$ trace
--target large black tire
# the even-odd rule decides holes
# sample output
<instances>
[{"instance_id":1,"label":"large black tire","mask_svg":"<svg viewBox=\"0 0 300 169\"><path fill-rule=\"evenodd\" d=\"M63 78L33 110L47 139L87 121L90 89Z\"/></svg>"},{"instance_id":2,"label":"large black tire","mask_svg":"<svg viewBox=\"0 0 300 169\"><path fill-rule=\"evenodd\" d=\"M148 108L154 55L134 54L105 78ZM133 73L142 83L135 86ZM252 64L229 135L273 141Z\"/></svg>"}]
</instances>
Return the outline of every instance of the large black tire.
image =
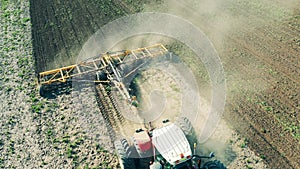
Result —
<instances>
[{"instance_id":1,"label":"large black tire","mask_svg":"<svg viewBox=\"0 0 300 169\"><path fill-rule=\"evenodd\" d=\"M149 169L150 163L150 161L153 161L153 157L145 157L143 158L139 158L138 161L138 167L136 168L141 169Z\"/></svg>"},{"instance_id":2,"label":"large black tire","mask_svg":"<svg viewBox=\"0 0 300 169\"><path fill-rule=\"evenodd\" d=\"M193 135L194 133L194 131L191 123L188 118L184 117L181 117L181 119L180 117L176 123L178 126L179 127L181 128L185 135Z\"/></svg>"},{"instance_id":3,"label":"large black tire","mask_svg":"<svg viewBox=\"0 0 300 169\"><path fill-rule=\"evenodd\" d=\"M51 84L47 85L40 85L38 86L39 94L41 97L48 98L56 98L55 93L53 92L54 90L52 86L51 88ZM56 90L58 90L57 88Z\"/></svg>"},{"instance_id":4,"label":"large black tire","mask_svg":"<svg viewBox=\"0 0 300 169\"><path fill-rule=\"evenodd\" d=\"M39 94L41 97L45 97L45 92L46 92L44 88L46 88L42 85L40 85L38 86Z\"/></svg>"},{"instance_id":5,"label":"large black tire","mask_svg":"<svg viewBox=\"0 0 300 169\"><path fill-rule=\"evenodd\" d=\"M203 165L203 169L226 169L226 168L223 163L222 164L219 160L216 160L207 162Z\"/></svg>"},{"instance_id":6,"label":"large black tire","mask_svg":"<svg viewBox=\"0 0 300 169\"><path fill-rule=\"evenodd\" d=\"M176 122L175 124L179 127L181 128L181 129L184 133L191 147L193 147L194 143L198 143L196 134L195 133L194 129L190 121L187 117L180 117Z\"/></svg>"},{"instance_id":7,"label":"large black tire","mask_svg":"<svg viewBox=\"0 0 300 169\"><path fill-rule=\"evenodd\" d=\"M122 139L120 140L116 140L114 144L116 149L119 160L119 162L121 169L136 169L135 163L133 158L130 158L130 156L131 152L130 147L127 141L128 140Z\"/></svg>"}]
</instances>

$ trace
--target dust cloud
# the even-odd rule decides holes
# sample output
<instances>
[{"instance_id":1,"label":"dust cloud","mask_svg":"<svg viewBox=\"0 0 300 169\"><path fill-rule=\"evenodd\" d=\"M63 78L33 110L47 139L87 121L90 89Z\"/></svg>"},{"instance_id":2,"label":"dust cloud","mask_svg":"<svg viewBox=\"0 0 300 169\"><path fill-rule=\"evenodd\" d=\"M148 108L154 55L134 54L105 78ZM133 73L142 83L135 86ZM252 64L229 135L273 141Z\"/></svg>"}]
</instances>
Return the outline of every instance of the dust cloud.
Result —
<instances>
[{"instance_id":1,"label":"dust cloud","mask_svg":"<svg viewBox=\"0 0 300 169\"><path fill-rule=\"evenodd\" d=\"M207 64L206 67L210 75L213 88L212 95L215 99L210 99L215 101L206 105L214 105L214 107L209 109L208 110L207 114L198 115L199 113L198 106L200 99L202 102L202 108L206 101L200 97L197 88L197 84L192 87L190 85L195 84L196 79L192 76L188 76L179 73L175 79L184 86L180 89L188 89L185 91L183 90L182 104L181 111L181 116L188 116L190 120L195 124L200 124L195 117L201 120L206 119L202 124L203 127L199 137L203 138L202 140L207 140L215 129L223 110L225 98L225 80L222 74L223 72L222 65L218 62L220 61L212 45L205 35L191 23L181 19L173 15L153 13L147 13L130 17L124 18L108 24L103 27L90 38L84 46L78 57L78 61L83 60L91 56L95 56L100 53L104 53L113 49L115 50L141 47L154 42L164 43L168 43L169 39L167 38L173 38L180 41L189 47L200 56L201 53L201 61ZM188 71L183 70L184 66L175 67L173 71L183 73ZM182 105L190 105L187 107ZM200 111L205 112L203 109Z\"/></svg>"},{"instance_id":2,"label":"dust cloud","mask_svg":"<svg viewBox=\"0 0 300 169\"><path fill-rule=\"evenodd\" d=\"M235 0L218 0L214 1L208 0L203 0L199 1L193 0L182 1L178 0L166 0L160 3L155 3L145 6L144 12L161 12L171 14L185 19L193 25L203 31L212 42L217 51L219 52L222 63L226 66L235 58L228 58L222 55L222 52L228 50L227 40L237 35L242 36L246 33L254 30L261 25L266 24L270 18L281 19L285 17L288 13L293 11L294 5L298 1L280 2L276 2L289 7L290 11L285 10L277 6L269 8L267 6L273 5L271 1L257 1L249 2L245 0L233 1ZM170 36L170 32L163 32L167 30L178 33L178 37L172 37L180 39L185 36L189 36L192 32L191 30L182 30L181 23L171 21L163 23L165 18L157 18L158 25L148 23L153 22L154 18L149 17L148 20L142 20L138 17L134 18L125 21L121 19L105 26L92 36L83 47L79 55L77 60L80 61L92 56L109 51L114 51L128 49L133 49L150 45L156 43L160 43L167 44L171 42ZM205 153L211 149L215 151L226 161L232 161L235 155L230 148L230 141L234 132L224 120L213 120L207 123L209 114L212 110L225 105L215 105L212 107L211 99L204 99L200 97L200 102L199 121L193 123L198 135L212 136L205 140L200 140L200 147L206 147L206 149L201 149L201 152ZM230 80L228 84L229 90L246 90L243 85L235 85L241 81L243 74L240 72L233 72L225 77ZM266 16L260 16L262 10L267 10ZM259 90L264 91L266 84L260 84L261 88ZM245 5L249 7L244 10L238 9ZM247 90L258 90L257 88L252 88L248 86ZM219 118L222 114L220 111L215 118ZM193 43L192 40L187 40L182 43L188 42ZM202 55L208 55L211 53L202 53ZM158 28L162 32L155 32ZM217 93L210 97L217 97ZM206 63L207 60L203 59L202 62ZM229 155L230 159L228 159L228 153L233 155ZM224 92L216 90L215 92ZM212 135L210 131L214 131Z\"/></svg>"}]
</instances>

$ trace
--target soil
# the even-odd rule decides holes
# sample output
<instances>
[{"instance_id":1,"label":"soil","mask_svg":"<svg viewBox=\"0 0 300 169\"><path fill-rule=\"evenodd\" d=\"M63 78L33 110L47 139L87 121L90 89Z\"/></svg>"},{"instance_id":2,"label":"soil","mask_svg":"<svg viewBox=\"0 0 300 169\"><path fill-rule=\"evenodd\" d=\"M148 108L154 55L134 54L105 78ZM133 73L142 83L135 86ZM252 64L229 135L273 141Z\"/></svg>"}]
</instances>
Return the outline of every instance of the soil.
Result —
<instances>
[{"instance_id":1,"label":"soil","mask_svg":"<svg viewBox=\"0 0 300 169\"><path fill-rule=\"evenodd\" d=\"M182 83L186 83L184 76L176 76L176 72L184 70L185 69L177 69L169 65L164 65L162 70L160 66L153 66L153 67L141 72L134 81L138 87L138 93L141 97L140 98L137 112L138 112L140 118L151 121L151 122L154 127L159 127L163 125L162 121L167 119L174 123L182 117L187 117L192 123L196 136L199 136L204 125L208 117L210 110L210 104L206 97L208 95L200 95L199 102L199 110L196 108L194 109L189 106L188 107L181 103L184 101L183 95L188 93L189 97L192 97L193 93L189 93L186 89L188 84L183 85ZM266 168L266 165L261 157L257 156L248 146L249 140L245 138L241 138L232 128L230 128L225 119L221 119L214 133L207 141L203 142L197 138L191 140L191 147L195 143L197 143L196 154L207 155L211 152L215 153L217 157L216 158L220 160L229 168L244 168L248 167L259 168ZM196 112L199 111L198 113L192 113L192 116L188 116L188 111ZM151 96L156 92L157 92L158 97ZM125 116L129 120L132 116Z\"/></svg>"},{"instance_id":2,"label":"soil","mask_svg":"<svg viewBox=\"0 0 300 169\"><path fill-rule=\"evenodd\" d=\"M32 0L30 3L30 14L32 18L32 32L34 51L36 67L36 72L39 72L48 70L63 66L70 65L76 63L76 57L84 44L92 34L93 34L103 25L126 14L140 11L142 6L140 0L129 3L130 2L124 2L120 0L104 1L88 1L78 0L70 2L61 0L49 1Z\"/></svg>"},{"instance_id":3,"label":"soil","mask_svg":"<svg viewBox=\"0 0 300 169\"><path fill-rule=\"evenodd\" d=\"M299 85L299 10L292 5L300 5L296 1L288 3L265 1L240 1L236 2L232 1L220 1L215 3L208 1L203 1L199 2L193 1L166 1L165 6L156 8L160 11L168 11L173 14L181 16L189 20L194 24L199 26L209 37L216 48L220 56L227 75L227 100L226 111L224 116L227 122L240 134L246 138L249 146L255 151L257 155L263 158L269 168L299 168ZM148 9L152 10L156 7Z\"/></svg>"},{"instance_id":4,"label":"soil","mask_svg":"<svg viewBox=\"0 0 300 169\"><path fill-rule=\"evenodd\" d=\"M200 153L206 153L211 150L216 151L216 155L230 168L299 168L300 119L299 114L300 68L300 13L298 0L283 1L259 0L250 1L242 0L220 0L216 1L204 0L199 1L193 0L182 1L176 0L152 1L123 1L119 0L103 1L64 1L60 0L48 1L41 0L21 1L13 1L1 0L0 20L1 26L0 90L1 109L0 148L0 168L82 168L86 167L111 168L119 168L109 131L98 107L93 87L80 87L80 85L66 86L64 91L53 91L53 98L41 98L36 89L36 74L43 71L76 63L77 56L85 42L103 25L122 16L141 11L154 11L170 13L186 19L201 29L209 38L216 49L223 64L226 75L227 86L225 111L217 129L210 139L196 150ZM180 56L196 76L205 112L211 101L209 77L200 59L182 43L167 41L169 50ZM171 109L179 109L177 98L181 96L176 87L176 81L161 73L157 78L169 79L170 85L157 82L158 91L164 90L170 93L163 96L156 92L149 95L143 94L144 100L156 99L167 100L164 110L168 116L172 114ZM152 80L144 83L142 92L147 94L150 87ZM143 102L143 108L149 110L148 102ZM154 37L155 41L161 42L159 38Z\"/></svg>"}]
</instances>

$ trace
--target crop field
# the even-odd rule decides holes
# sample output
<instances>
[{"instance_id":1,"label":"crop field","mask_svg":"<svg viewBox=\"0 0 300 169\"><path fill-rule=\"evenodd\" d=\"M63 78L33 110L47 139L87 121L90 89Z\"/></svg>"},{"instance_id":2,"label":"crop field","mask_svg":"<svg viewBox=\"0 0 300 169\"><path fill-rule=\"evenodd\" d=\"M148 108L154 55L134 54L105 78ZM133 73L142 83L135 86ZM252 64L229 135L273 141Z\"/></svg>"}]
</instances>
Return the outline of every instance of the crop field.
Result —
<instances>
[{"instance_id":1,"label":"crop field","mask_svg":"<svg viewBox=\"0 0 300 169\"><path fill-rule=\"evenodd\" d=\"M239 151L243 153L252 150L257 157L250 159L248 155L238 155L225 158L229 168L261 168L260 163L267 168L300 168L300 25L300 2L296 0L281 1L277 0L220 0L213 2L209 0L188 0L184 1L176 0L76 0L72 1L60 0L1 0L0 65L1 80L0 85L1 112L0 145L0 168L119 168L118 162L110 136L98 106L94 91L86 89L79 91L67 87L63 94L59 94L54 98L42 98L36 88L36 75L40 72L76 63L78 55L86 41L104 25L118 18L140 12L160 12L172 14L185 19L203 31L211 41L215 48L223 65L226 77L226 100L225 111L222 118L231 129L238 134L238 139L231 138L227 143L232 145L237 142ZM191 69L195 75L206 100L210 100L210 81L203 64L187 46L174 40L167 40L165 45L182 59ZM240 160L242 164L230 164L235 160Z\"/></svg>"}]
</instances>

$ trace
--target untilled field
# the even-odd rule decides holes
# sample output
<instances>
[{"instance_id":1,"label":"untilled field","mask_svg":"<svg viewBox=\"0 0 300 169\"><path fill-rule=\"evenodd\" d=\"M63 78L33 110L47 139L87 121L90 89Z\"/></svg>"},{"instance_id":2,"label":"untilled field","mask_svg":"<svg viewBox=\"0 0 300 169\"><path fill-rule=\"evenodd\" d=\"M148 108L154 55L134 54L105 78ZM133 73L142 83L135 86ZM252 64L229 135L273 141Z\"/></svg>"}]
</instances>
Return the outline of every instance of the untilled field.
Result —
<instances>
[{"instance_id":1,"label":"untilled field","mask_svg":"<svg viewBox=\"0 0 300 169\"><path fill-rule=\"evenodd\" d=\"M259 167L255 163L263 160L268 168L299 168L300 120L299 114L300 68L300 20L299 1L293 0L286 2L265 0L261 1L231 0L227 1L223 0L212 2L208 0L196 1L169 0L153 2L110 0L112 1L63 1L59 0L51 1L33 0L29 2L25 1L16 1L12 3L2 0L1 5L1 49L1 110L0 167L7 168L59 168L82 167L87 166L105 168L109 166L113 168L117 166L117 161L114 155L108 155L114 150L111 142L100 114L95 100L85 101L93 95L93 91L73 91L68 95L60 95L55 99L48 99L39 97L35 87L34 73L75 63L77 55L85 41L103 25L121 16L140 11L153 11L166 12L177 15L186 19L204 31L208 36L216 48L224 67L227 81L227 98L224 117L227 122L240 136L232 138L231 143L236 143L235 148L242 152L250 149L254 151L259 158L243 159L240 155L237 160L244 161L243 168ZM180 56L180 52L186 50L181 45L169 47ZM32 25L32 49L30 35L30 20ZM196 63L189 63L194 71ZM237 164L231 168L237 168L242 167Z\"/></svg>"}]
</instances>

